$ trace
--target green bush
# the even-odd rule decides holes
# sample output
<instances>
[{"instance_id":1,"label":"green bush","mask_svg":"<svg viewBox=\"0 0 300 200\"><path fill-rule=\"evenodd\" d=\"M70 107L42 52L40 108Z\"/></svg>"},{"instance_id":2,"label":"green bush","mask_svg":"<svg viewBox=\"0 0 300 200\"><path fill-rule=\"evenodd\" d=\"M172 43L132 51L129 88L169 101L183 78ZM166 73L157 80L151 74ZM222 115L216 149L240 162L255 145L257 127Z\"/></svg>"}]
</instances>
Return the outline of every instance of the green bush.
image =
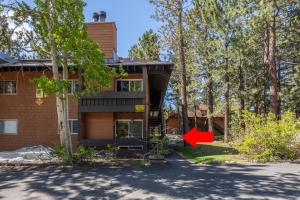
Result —
<instances>
[{"instance_id":1,"label":"green bush","mask_svg":"<svg viewBox=\"0 0 300 200\"><path fill-rule=\"evenodd\" d=\"M87 147L83 145L79 145L73 155L73 162L80 164L83 163L91 163L96 156L96 149L93 147Z\"/></svg>"},{"instance_id":2,"label":"green bush","mask_svg":"<svg viewBox=\"0 0 300 200\"><path fill-rule=\"evenodd\" d=\"M300 124L299 120L291 112L287 112L282 115L280 120L276 120L275 116L273 114L269 114L266 117L262 115L256 115L252 112L244 111L243 116L245 127L245 129L235 129L233 137L234 142L240 152L244 154L249 155L251 158L259 160L264 162L268 161L285 160L293 160L299 158L300 148L300 144L299 140L300 132Z\"/></svg>"},{"instance_id":3,"label":"green bush","mask_svg":"<svg viewBox=\"0 0 300 200\"><path fill-rule=\"evenodd\" d=\"M54 158L57 158L60 162L60 164L64 165L68 165L72 164L72 159L68 157L67 151L65 146L60 144L56 144L53 149L50 153L50 156Z\"/></svg>"},{"instance_id":4,"label":"green bush","mask_svg":"<svg viewBox=\"0 0 300 200\"><path fill-rule=\"evenodd\" d=\"M155 153L160 154L158 155L167 156L169 153L169 149L168 151L167 146L169 139L165 136L162 138L157 137L159 136L153 135L152 139L151 140L151 141L154 146Z\"/></svg>"},{"instance_id":5,"label":"green bush","mask_svg":"<svg viewBox=\"0 0 300 200\"><path fill-rule=\"evenodd\" d=\"M116 158L118 153L120 149L120 147L118 146L116 146L108 144L107 147L107 158L110 159L114 159Z\"/></svg>"},{"instance_id":6,"label":"green bush","mask_svg":"<svg viewBox=\"0 0 300 200\"><path fill-rule=\"evenodd\" d=\"M65 146L60 144L56 144L53 149L50 153L51 156L57 158L60 162L61 165L66 165L79 164L88 163L92 162L93 158L97 157L96 156L96 152L95 148L83 146L83 145L78 146L73 154L71 158L69 158Z\"/></svg>"}]
</instances>

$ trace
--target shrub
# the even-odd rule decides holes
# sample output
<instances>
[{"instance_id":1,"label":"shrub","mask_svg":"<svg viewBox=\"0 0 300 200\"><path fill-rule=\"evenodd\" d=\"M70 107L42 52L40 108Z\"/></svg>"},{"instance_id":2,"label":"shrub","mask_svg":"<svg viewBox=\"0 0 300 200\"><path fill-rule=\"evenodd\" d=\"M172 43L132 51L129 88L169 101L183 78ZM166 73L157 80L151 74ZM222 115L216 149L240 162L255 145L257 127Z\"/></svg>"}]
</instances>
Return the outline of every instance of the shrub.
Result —
<instances>
[{"instance_id":1,"label":"shrub","mask_svg":"<svg viewBox=\"0 0 300 200\"><path fill-rule=\"evenodd\" d=\"M96 152L95 148L83 146L83 145L78 146L73 154L71 158L69 158L65 146L60 144L56 144L53 149L50 153L51 156L57 158L60 162L61 165L68 165L77 164L90 163L96 156Z\"/></svg>"},{"instance_id":2,"label":"shrub","mask_svg":"<svg viewBox=\"0 0 300 200\"><path fill-rule=\"evenodd\" d=\"M96 156L96 152L97 153L94 147L87 147L83 145L79 145L73 155L73 162L81 164L82 163L91 163Z\"/></svg>"},{"instance_id":3,"label":"shrub","mask_svg":"<svg viewBox=\"0 0 300 200\"><path fill-rule=\"evenodd\" d=\"M60 164L65 165L73 164L72 163L72 159L69 158L67 152L66 148L65 146L60 144L56 144L51 152L50 151L50 156L56 158L60 161Z\"/></svg>"},{"instance_id":4,"label":"shrub","mask_svg":"<svg viewBox=\"0 0 300 200\"><path fill-rule=\"evenodd\" d=\"M159 136L153 135L152 140L151 138L151 142L155 145L154 146L155 153L163 156L167 156L169 153L169 149L168 151L167 146L169 139L165 136L162 138L157 137Z\"/></svg>"},{"instance_id":5,"label":"shrub","mask_svg":"<svg viewBox=\"0 0 300 200\"><path fill-rule=\"evenodd\" d=\"M300 143L297 139L300 133L299 120L291 112L287 112L282 115L280 120L276 120L275 116L272 114L268 114L266 117L262 115L257 115L257 116L253 113L244 110L243 117L243 121L245 125L245 129L235 129L234 135L233 139L235 144L240 152L250 156L251 158L266 162L267 161L274 161L278 160L283 159L293 160L299 158Z\"/></svg>"},{"instance_id":6,"label":"shrub","mask_svg":"<svg viewBox=\"0 0 300 200\"><path fill-rule=\"evenodd\" d=\"M109 159L113 159L116 158L118 153L120 149L120 147L118 146L116 146L108 144L107 147L107 152L108 150L107 154L107 158Z\"/></svg>"}]
</instances>

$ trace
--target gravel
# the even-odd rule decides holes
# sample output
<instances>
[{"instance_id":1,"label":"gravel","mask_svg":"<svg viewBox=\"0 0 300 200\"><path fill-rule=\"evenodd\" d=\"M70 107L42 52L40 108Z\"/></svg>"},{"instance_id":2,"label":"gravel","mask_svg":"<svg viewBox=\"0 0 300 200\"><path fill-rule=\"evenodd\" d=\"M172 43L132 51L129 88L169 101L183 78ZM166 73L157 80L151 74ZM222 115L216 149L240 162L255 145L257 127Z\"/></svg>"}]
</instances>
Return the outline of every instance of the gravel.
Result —
<instances>
[{"instance_id":1,"label":"gravel","mask_svg":"<svg viewBox=\"0 0 300 200\"><path fill-rule=\"evenodd\" d=\"M18 149L14 151L6 151L0 152L0 162L11 162L34 161L41 161L45 160L50 161L48 160L53 160L50 155L52 148L48 147L45 147L41 145L37 145L39 146L26 147Z\"/></svg>"}]
</instances>

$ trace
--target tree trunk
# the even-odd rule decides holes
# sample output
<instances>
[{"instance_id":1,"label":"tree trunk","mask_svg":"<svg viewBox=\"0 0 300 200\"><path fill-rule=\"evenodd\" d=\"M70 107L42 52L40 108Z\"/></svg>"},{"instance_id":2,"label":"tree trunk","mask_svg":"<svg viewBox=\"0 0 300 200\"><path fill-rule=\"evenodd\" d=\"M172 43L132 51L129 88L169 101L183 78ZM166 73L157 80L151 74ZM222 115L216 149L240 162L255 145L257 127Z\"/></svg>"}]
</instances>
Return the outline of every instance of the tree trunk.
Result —
<instances>
[{"instance_id":1,"label":"tree trunk","mask_svg":"<svg viewBox=\"0 0 300 200\"><path fill-rule=\"evenodd\" d=\"M72 153L72 143L71 138L70 129L68 121L69 117L69 107L68 94L68 90L66 89L64 89L63 93L63 97L62 99L64 107L64 122L66 125L67 131L64 139L66 147L70 153L71 155ZM65 52L63 52L63 80L68 80L68 65L67 56Z\"/></svg>"},{"instance_id":2,"label":"tree trunk","mask_svg":"<svg viewBox=\"0 0 300 200\"><path fill-rule=\"evenodd\" d=\"M181 95L182 115L183 127L182 132L183 130L183 134L187 132L189 130L189 126L187 108L187 101L186 82L186 72L185 53L185 49L184 51L185 46L183 33L182 20L182 4L183 3L179 2L178 19L179 39L178 49L179 51L179 61L181 80L181 92L180 90ZM184 146L186 146L186 144L184 141Z\"/></svg>"},{"instance_id":3,"label":"tree trunk","mask_svg":"<svg viewBox=\"0 0 300 200\"><path fill-rule=\"evenodd\" d=\"M277 65L278 67L277 74L278 84L277 82L278 93L282 92L281 91L281 67L279 62ZM278 114L278 118L280 117L281 113L281 98L278 94L278 108L277 112Z\"/></svg>"},{"instance_id":4,"label":"tree trunk","mask_svg":"<svg viewBox=\"0 0 300 200\"><path fill-rule=\"evenodd\" d=\"M245 110L245 97L244 93L245 89L244 74L242 68L242 62L241 53L239 49L238 71L239 75L239 97L240 101L239 114L240 127L244 129L245 127L245 125L243 121L243 110Z\"/></svg>"},{"instance_id":5,"label":"tree trunk","mask_svg":"<svg viewBox=\"0 0 300 200\"><path fill-rule=\"evenodd\" d=\"M262 99L261 101L261 105L260 114L262 114L266 115L268 112L268 101L267 90L268 86L268 82L264 77L263 82L263 86L261 94ZM268 75L268 70L266 65L264 65L263 67L264 75L262 76L267 77Z\"/></svg>"},{"instance_id":6,"label":"tree trunk","mask_svg":"<svg viewBox=\"0 0 300 200\"><path fill-rule=\"evenodd\" d=\"M228 140L229 130L230 112L229 92L229 79L228 70L229 66L228 59L228 41L225 41L225 49L226 53L225 58L225 66L224 83L224 88L225 106L225 110L224 127L224 142L226 143Z\"/></svg>"},{"instance_id":7,"label":"tree trunk","mask_svg":"<svg viewBox=\"0 0 300 200\"><path fill-rule=\"evenodd\" d=\"M178 118L177 116L178 120L178 134L182 133L181 132L181 126L182 128L181 121L181 113L182 113L180 109L180 104L178 100L177 103L178 107L177 105L177 110Z\"/></svg>"},{"instance_id":8,"label":"tree trunk","mask_svg":"<svg viewBox=\"0 0 300 200\"><path fill-rule=\"evenodd\" d=\"M270 110L278 119L279 115L279 111L278 92L278 88L277 84L278 82L277 77L276 56L276 25L275 0L273 0L272 3L272 8L273 8L272 12L272 16L266 31L268 31L268 54L267 56L268 60L267 64L268 64L269 79L270 83Z\"/></svg>"},{"instance_id":9,"label":"tree trunk","mask_svg":"<svg viewBox=\"0 0 300 200\"><path fill-rule=\"evenodd\" d=\"M197 107L196 102L196 98L195 96L194 103L194 126L197 131Z\"/></svg>"},{"instance_id":10,"label":"tree trunk","mask_svg":"<svg viewBox=\"0 0 300 200\"><path fill-rule=\"evenodd\" d=\"M58 128L58 132L60 135L60 143L66 147L67 154L70 158L72 155L72 151L70 145L69 139L70 134L69 134L67 118L66 113L66 104L64 101L64 94L57 92L56 95L56 104L57 112ZM51 19L45 19L46 22L48 30L48 34L50 46L52 65L53 80L55 81L59 81L60 80L59 73L57 57L57 46L53 36L52 29L52 25L50 21L49 20Z\"/></svg>"},{"instance_id":11,"label":"tree trunk","mask_svg":"<svg viewBox=\"0 0 300 200\"><path fill-rule=\"evenodd\" d=\"M206 88L207 100L207 104L208 108L207 111L208 127L208 131L213 132L213 91L212 93L213 87L212 75L210 71L210 70L207 69L207 81Z\"/></svg>"}]
</instances>

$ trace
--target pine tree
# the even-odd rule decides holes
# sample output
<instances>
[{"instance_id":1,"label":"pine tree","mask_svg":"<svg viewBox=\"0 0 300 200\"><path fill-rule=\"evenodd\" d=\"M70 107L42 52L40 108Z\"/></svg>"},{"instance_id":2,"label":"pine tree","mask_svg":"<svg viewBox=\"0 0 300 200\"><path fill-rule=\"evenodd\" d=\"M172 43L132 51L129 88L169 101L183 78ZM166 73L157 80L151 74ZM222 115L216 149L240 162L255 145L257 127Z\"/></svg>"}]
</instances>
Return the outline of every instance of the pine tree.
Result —
<instances>
[{"instance_id":1,"label":"pine tree","mask_svg":"<svg viewBox=\"0 0 300 200\"><path fill-rule=\"evenodd\" d=\"M139 42L131 47L128 54L129 58L137 59L154 60L159 60L160 53L161 47L160 40L160 36L156 33L154 33L152 29L151 29L147 31L139 38Z\"/></svg>"},{"instance_id":2,"label":"pine tree","mask_svg":"<svg viewBox=\"0 0 300 200\"><path fill-rule=\"evenodd\" d=\"M149 0L155 7L155 19L164 23L161 29L162 29L163 34L165 41L170 48L176 55L176 63L178 66L178 72L180 80L180 95L182 118L182 128L183 134L189 130L189 126L187 109L188 105L187 96L187 83L186 60L186 42L184 30L184 23L185 13L184 6L187 0L169 0L165 1L157 0Z\"/></svg>"}]
</instances>

